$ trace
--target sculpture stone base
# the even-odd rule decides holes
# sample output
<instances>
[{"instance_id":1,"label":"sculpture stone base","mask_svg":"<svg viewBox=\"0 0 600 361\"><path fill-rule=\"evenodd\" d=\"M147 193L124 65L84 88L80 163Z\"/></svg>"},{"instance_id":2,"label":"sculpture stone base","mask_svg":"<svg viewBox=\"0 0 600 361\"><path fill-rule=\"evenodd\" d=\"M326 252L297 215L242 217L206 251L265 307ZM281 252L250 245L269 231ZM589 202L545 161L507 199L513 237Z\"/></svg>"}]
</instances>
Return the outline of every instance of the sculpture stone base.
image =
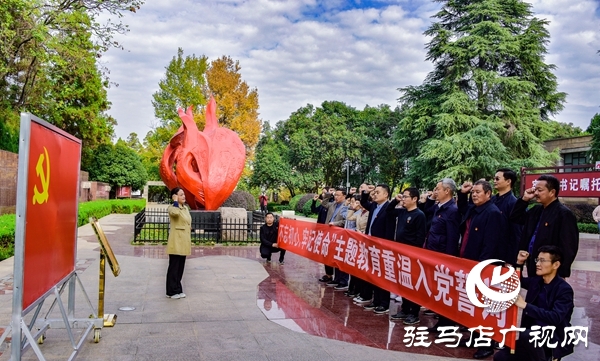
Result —
<instances>
[{"instance_id":1,"label":"sculpture stone base","mask_svg":"<svg viewBox=\"0 0 600 361\"><path fill-rule=\"evenodd\" d=\"M240 241L246 241L248 236L248 215L246 210L243 208L222 207L218 209L221 213L221 240L225 242Z\"/></svg>"}]
</instances>

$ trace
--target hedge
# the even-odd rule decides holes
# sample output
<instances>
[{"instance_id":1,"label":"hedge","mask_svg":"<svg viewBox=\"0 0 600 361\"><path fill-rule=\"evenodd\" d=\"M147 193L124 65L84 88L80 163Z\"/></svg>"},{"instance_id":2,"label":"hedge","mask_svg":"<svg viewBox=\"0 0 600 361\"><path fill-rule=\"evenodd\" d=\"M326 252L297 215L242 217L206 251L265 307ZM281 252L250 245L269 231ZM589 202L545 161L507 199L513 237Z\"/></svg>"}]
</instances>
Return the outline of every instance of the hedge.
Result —
<instances>
[{"instance_id":1,"label":"hedge","mask_svg":"<svg viewBox=\"0 0 600 361\"><path fill-rule=\"evenodd\" d=\"M585 204L564 204L572 211L576 218L578 223L586 223L595 224L592 215L593 212L596 207L595 205Z\"/></svg>"},{"instance_id":2,"label":"hedge","mask_svg":"<svg viewBox=\"0 0 600 361\"><path fill-rule=\"evenodd\" d=\"M113 200L105 200L79 203L78 216L77 223L78 227L89 223L89 217L101 218L112 213L127 214L140 212L145 207L146 203L144 199L115 199ZM11 257L14 253L14 243L16 220L16 215L12 214L9 214L0 216L0 260Z\"/></svg>"},{"instance_id":3,"label":"hedge","mask_svg":"<svg viewBox=\"0 0 600 361\"><path fill-rule=\"evenodd\" d=\"M300 199L294 209L297 213L304 213L304 207L308 202L309 206L315 194L313 193L307 193L309 194L304 194Z\"/></svg>"},{"instance_id":4,"label":"hedge","mask_svg":"<svg viewBox=\"0 0 600 361\"><path fill-rule=\"evenodd\" d=\"M106 200L87 202L79 204L78 219L78 227L89 223L89 218L93 216L99 219L112 213L123 214L128 214L140 212L144 208L146 204L144 199L115 199L111 200Z\"/></svg>"},{"instance_id":5,"label":"hedge","mask_svg":"<svg viewBox=\"0 0 600 361\"><path fill-rule=\"evenodd\" d=\"M577 225L580 233L587 233L598 234L599 232L598 225L595 223L578 223Z\"/></svg>"},{"instance_id":6,"label":"hedge","mask_svg":"<svg viewBox=\"0 0 600 361\"><path fill-rule=\"evenodd\" d=\"M296 206L300 200L304 195L305 194L301 194L293 197L289 202L289 209L294 211Z\"/></svg>"},{"instance_id":7,"label":"hedge","mask_svg":"<svg viewBox=\"0 0 600 361\"><path fill-rule=\"evenodd\" d=\"M308 217L312 215L313 213L311 212L312 198L311 199L311 200L305 203L302 209L302 213L306 216ZM318 201L316 205L318 208L319 203Z\"/></svg>"},{"instance_id":8,"label":"hedge","mask_svg":"<svg viewBox=\"0 0 600 361\"><path fill-rule=\"evenodd\" d=\"M288 210L292 209L288 206L290 205L274 205L272 208L272 212L280 212L284 210Z\"/></svg>"},{"instance_id":9,"label":"hedge","mask_svg":"<svg viewBox=\"0 0 600 361\"><path fill-rule=\"evenodd\" d=\"M0 246L5 247L14 243L16 215L14 214L9 214L0 216Z\"/></svg>"}]
</instances>

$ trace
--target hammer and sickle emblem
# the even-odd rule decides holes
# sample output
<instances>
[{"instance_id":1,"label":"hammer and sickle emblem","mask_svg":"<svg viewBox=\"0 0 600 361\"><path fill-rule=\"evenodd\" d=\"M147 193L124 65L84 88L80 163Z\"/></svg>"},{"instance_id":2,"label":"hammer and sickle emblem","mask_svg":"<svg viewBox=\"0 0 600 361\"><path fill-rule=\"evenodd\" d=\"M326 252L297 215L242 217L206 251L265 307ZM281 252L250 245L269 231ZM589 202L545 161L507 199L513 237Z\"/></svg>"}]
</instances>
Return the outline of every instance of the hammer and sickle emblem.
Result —
<instances>
[{"instance_id":1,"label":"hammer and sickle emblem","mask_svg":"<svg viewBox=\"0 0 600 361\"><path fill-rule=\"evenodd\" d=\"M37 162L36 169L36 175L40 178L42 187L42 192L38 191L37 185L34 186L34 191L33 202L34 206L36 203L41 204L47 202L49 195L48 191L49 187L50 177L50 161L46 147L44 147L44 154L40 154ZM46 163L46 167L45 172L43 166L44 162Z\"/></svg>"}]
</instances>

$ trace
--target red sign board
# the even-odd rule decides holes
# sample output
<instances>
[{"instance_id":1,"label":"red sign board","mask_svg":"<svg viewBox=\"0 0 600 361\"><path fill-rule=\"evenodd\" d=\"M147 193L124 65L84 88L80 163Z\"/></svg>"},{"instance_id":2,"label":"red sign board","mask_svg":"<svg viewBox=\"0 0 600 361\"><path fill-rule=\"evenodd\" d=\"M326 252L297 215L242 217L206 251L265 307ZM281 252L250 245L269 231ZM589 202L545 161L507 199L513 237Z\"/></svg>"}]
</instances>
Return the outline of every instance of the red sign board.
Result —
<instances>
[{"instance_id":1,"label":"red sign board","mask_svg":"<svg viewBox=\"0 0 600 361\"><path fill-rule=\"evenodd\" d=\"M500 342L504 340L501 330L510 329L516 322L516 305L511 306L508 310L497 313L488 313L485 309L474 306L468 298L465 287L467 277L477 262L369 236L356 232L333 226L281 218L277 243L279 247L315 261L338 268L343 271L406 298L470 328L487 327L486 332L494 332L487 335ZM510 348L514 349L515 332L507 332L505 342ZM491 280L493 267L486 267L481 275L483 282Z\"/></svg>"},{"instance_id":2,"label":"red sign board","mask_svg":"<svg viewBox=\"0 0 600 361\"><path fill-rule=\"evenodd\" d=\"M557 178L560 183L559 197L581 197L600 198L600 172L567 172L563 173L548 173ZM526 174L523 178L525 189L534 187L537 179L542 174Z\"/></svg>"},{"instance_id":3,"label":"red sign board","mask_svg":"<svg viewBox=\"0 0 600 361\"><path fill-rule=\"evenodd\" d=\"M64 136L62 132L36 122L32 121L30 130L28 174L26 203L24 260L23 271L23 298L22 305L24 310L41 297L54 286L75 270L75 259L77 232L77 215L81 143L72 137Z\"/></svg>"}]
</instances>

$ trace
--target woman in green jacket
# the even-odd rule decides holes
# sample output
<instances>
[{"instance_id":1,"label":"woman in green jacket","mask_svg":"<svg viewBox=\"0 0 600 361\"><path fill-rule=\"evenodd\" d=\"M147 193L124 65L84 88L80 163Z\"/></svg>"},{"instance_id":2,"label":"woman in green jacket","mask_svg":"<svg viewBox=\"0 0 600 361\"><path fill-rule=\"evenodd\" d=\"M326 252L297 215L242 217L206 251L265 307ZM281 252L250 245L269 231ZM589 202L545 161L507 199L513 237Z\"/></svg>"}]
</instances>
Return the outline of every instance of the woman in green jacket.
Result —
<instances>
[{"instance_id":1,"label":"woman in green jacket","mask_svg":"<svg viewBox=\"0 0 600 361\"><path fill-rule=\"evenodd\" d=\"M168 207L168 211L170 220L170 229L167 246L167 252L169 255L169 263L166 280L166 294L168 298L177 299L187 297L183 292L181 282L185 266L186 256L191 254L191 216L188 208L185 202L185 193L181 188L177 187L170 191L174 203Z\"/></svg>"}]
</instances>

